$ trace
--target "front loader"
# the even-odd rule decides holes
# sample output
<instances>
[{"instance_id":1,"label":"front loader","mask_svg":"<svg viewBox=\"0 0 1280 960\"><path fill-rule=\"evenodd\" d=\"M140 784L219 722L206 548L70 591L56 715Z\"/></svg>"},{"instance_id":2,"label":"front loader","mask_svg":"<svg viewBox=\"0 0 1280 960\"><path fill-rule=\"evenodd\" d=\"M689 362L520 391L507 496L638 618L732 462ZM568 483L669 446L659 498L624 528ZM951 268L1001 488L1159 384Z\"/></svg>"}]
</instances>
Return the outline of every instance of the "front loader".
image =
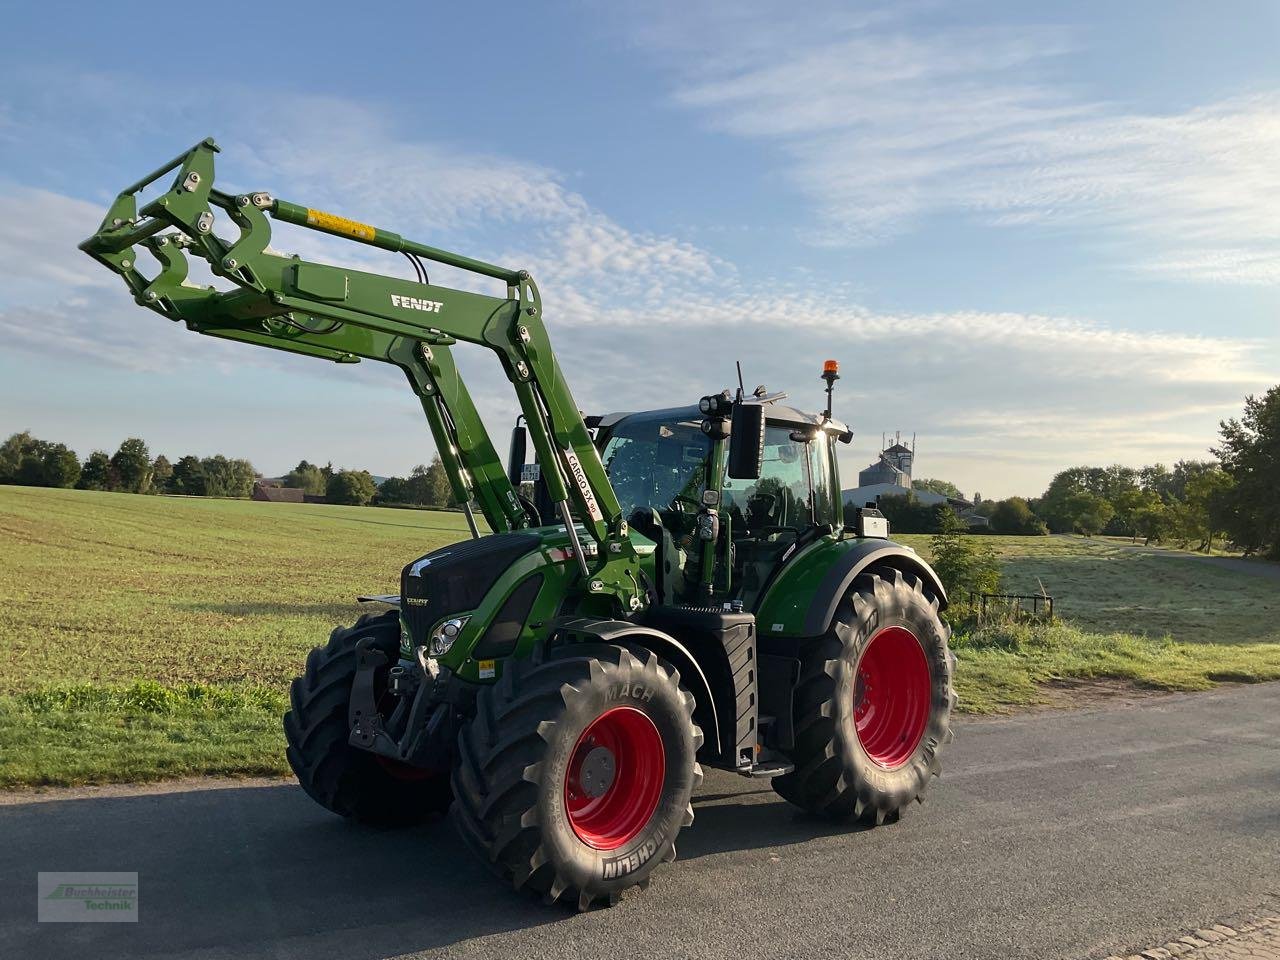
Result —
<instances>
[{"instance_id":1,"label":"front loader","mask_svg":"<svg viewBox=\"0 0 1280 960\"><path fill-rule=\"evenodd\" d=\"M783 798L815 814L876 825L895 818L937 775L955 701L942 584L916 553L889 540L887 524L872 507L843 513L835 445L852 437L830 410L836 363L825 366L826 410L805 414L762 389L706 392L697 403L653 411L582 417L552 349L538 289L528 274L443 251L375 227L259 193L229 194L214 188L215 142L206 139L122 192L82 250L122 277L138 303L198 333L342 363L376 360L399 366L419 399L454 495L467 514L473 539L430 552L403 567L399 595L360 598L389 608L334 631L293 683L284 723L288 759L304 790L326 809L355 820L384 824L416 823L449 810L465 841L508 884L581 907L610 903L675 856L676 835L693 821L692 796L706 766L769 780ZM507 464L501 462L452 359L459 341L490 349L513 387L520 410ZM406 256L413 279L362 272L281 253L270 245L274 220ZM506 286L503 296L429 283L425 260ZM192 256L222 284L195 284L187 274ZM171 174L173 185L139 207L139 193ZM140 247L159 264L148 272L137 263Z\"/></svg>"}]
</instances>

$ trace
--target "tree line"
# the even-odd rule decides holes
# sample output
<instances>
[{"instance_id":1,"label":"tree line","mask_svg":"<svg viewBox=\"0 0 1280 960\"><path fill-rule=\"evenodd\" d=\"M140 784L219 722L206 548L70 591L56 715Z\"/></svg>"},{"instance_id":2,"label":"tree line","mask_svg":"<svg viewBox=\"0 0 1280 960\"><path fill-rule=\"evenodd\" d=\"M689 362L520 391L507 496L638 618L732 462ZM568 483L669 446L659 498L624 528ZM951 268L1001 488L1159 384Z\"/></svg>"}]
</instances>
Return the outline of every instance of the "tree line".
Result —
<instances>
[{"instance_id":1,"label":"tree line","mask_svg":"<svg viewBox=\"0 0 1280 960\"><path fill-rule=\"evenodd\" d=\"M97 449L82 460L67 445L39 439L26 430L12 435L0 445L0 483L146 494L162 494L203 497L248 498L261 475L248 460L216 455L208 457L186 455L173 462L162 454L153 457L145 440L128 437L113 454ZM452 504L452 491L438 455L430 464L415 467L408 478L389 477L379 486L367 470L335 470L331 463L321 467L302 460L280 483L331 503L359 505L445 507Z\"/></svg>"},{"instance_id":2,"label":"tree line","mask_svg":"<svg viewBox=\"0 0 1280 960\"><path fill-rule=\"evenodd\" d=\"M141 438L127 438L112 455L100 450L91 452L82 462L67 445L42 440L25 431L11 435L0 447L0 483L149 494L169 493L196 496L227 497L249 497L258 474L247 460L230 458L220 455L210 457L184 456L175 463L163 455L152 457L147 444Z\"/></svg>"},{"instance_id":3,"label":"tree line","mask_svg":"<svg viewBox=\"0 0 1280 960\"><path fill-rule=\"evenodd\" d=\"M1227 541L1247 555L1264 554L1280 560L1280 385L1260 397L1246 397L1243 416L1220 422L1218 444L1209 450L1213 459L1176 461L1172 467L1159 463L1137 468L1119 465L1071 467L1056 474L1041 497L977 501L973 512L988 518L990 532L1000 534L1043 535L1051 533L1107 534L1210 551L1216 541ZM911 490L902 496L881 496L879 506L897 532L940 533L955 511L947 504L923 504ZM928 480L914 482L913 488L954 496L960 491L947 481Z\"/></svg>"},{"instance_id":4,"label":"tree line","mask_svg":"<svg viewBox=\"0 0 1280 960\"><path fill-rule=\"evenodd\" d=\"M367 470L334 470L332 463L322 467L303 460L282 479L284 487L297 488L312 496L323 496L327 502L357 505L435 507L453 506L454 501L447 474L437 455L429 465L416 465L408 477L386 477L379 486Z\"/></svg>"}]
</instances>

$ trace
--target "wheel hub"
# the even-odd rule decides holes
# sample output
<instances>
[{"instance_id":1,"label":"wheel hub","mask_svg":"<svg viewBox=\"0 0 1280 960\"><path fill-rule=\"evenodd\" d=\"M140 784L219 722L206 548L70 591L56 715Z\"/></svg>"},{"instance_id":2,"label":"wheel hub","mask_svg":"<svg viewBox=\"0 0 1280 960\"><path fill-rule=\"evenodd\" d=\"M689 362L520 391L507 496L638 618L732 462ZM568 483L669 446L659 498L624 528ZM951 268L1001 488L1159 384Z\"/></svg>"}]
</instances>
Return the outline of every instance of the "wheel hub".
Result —
<instances>
[{"instance_id":1,"label":"wheel hub","mask_svg":"<svg viewBox=\"0 0 1280 960\"><path fill-rule=\"evenodd\" d=\"M893 626L882 629L872 637L860 656L855 677L853 704L855 729L862 748L875 763L889 769L900 767L909 761L921 741L928 722L931 706L931 684L929 666L919 639L905 627Z\"/></svg>"},{"instance_id":2,"label":"wheel hub","mask_svg":"<svg viewBox=\"0 0 1280 960\"><path fill-rule=\"evenodd\" d=\"M583 792L587 797L596 798L605 794L613 784L616 766L614 755L607 747L597 746L589 750L583 760L580 772L580 781Z\"/></svg>"}]
</instances>

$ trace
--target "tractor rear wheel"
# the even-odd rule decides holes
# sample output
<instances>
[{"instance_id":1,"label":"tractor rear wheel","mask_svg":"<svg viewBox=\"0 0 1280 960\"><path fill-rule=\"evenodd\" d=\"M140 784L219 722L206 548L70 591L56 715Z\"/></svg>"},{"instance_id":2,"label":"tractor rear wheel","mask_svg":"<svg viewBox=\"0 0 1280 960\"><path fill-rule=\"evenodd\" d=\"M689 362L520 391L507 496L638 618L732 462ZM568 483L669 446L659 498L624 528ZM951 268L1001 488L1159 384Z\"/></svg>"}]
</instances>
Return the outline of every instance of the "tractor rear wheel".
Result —
<instances>
[{"instance_id":1,"label":"tractor rear wheel","mask_svg":"<svg viewBox=\"0 0 1280 960\"><path fill-rule=\"evenodd\" d=\"M938 614L938 600L917 577L889 568L861 575L838 608L829 632L802 650L800 676L795 694L796 744L791 756L795 771L773 780L774 789L785 799L813 813L840 819L855 818L875 825L896 817L913 799L921 801L932 777L941 772L939 753L952 736L950 718L956 699L952 686L954 659L948 648L949 630Z\"/></svg>"},{"instance_id":2,"label":"tractor rear wheel","mask_svg":"<svg viewBox=\"0 0 1280 960\"><path fill-rule=\"evenodd\" d=\"M348 704L357 665L356 642L368 638L394 662L399 651L399 618L395 610L384 614L362 616L353 627L334 629L326 646L314 648L307 657L305 673L293 681L290 688L290 709L284 717L288 761L304 790L322 806L349 819L380 825L409 825L446 812L451 800L448 771L430 772L388 759L349 744Z\"/></svg>"},{"instance_id":3,"label":"tractor rear wheel","mask_svg":"<svg viewBox=\"0 0 1280 960\"><path fill-rule=\"evenodd\" d=\"M695 758L703 736L692 720L693 696L681 688L678 674L650 651L610 645L583 644L563 648L544 661L509 661L499 682L479 693L474 719L461 731L454 777L454 819L463 838L507 883L542 895L547 902L565 900L584 910L597 903L615 904L623 889L646 885L657 864L675 859L675 836L693 820L691 793L703 776Z\"/></svg>"}]
</instances>

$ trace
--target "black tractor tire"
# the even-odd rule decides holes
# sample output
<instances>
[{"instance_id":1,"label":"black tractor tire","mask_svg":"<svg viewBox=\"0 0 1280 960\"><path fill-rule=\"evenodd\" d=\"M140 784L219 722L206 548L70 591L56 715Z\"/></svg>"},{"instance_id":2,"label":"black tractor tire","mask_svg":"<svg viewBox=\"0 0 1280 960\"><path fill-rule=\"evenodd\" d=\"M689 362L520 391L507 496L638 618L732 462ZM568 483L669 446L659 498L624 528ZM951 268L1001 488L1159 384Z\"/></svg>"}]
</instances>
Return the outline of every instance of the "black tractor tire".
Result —
<instances>
[{"instance_id":1,"label":"black tractor tire","mask_svg":"<svg viewBox=\"0 0 1280 960\"><path fill-rule=\"evenodd\" d=\"M400 627L398 613L391 611L381 615L363 615L352 627L334 629L326 646L310 650L304 673L290 684L290 709L284 717L288 761L305 793L328 810L355 821L383 826L408 826L446 813L451 801L448 770L429 772L390 761L349 744L348 704L357 665L356 644L367 637L394 662L398 657Z\"/></svg>"},{"instance_id":2,"label":"black tractor tire","mask_svg":"<svg viewBox=\"0 0 1280 960\"><path fill-rule=\"evenodd\" d=\"M675 836L694 819L690 796L703 777L695 756L704 738L692 719L694 697L680 686L678 673L649 650L600 644L563 647L544 659L510 660L500 681L479 693L474 718L460 731L453 817L462 837L504 882L542 896L545 903L567 902L584 911L595 905L615 905L624 889L646 886L658 864L675 860ZM611 774L594 782L600 793L588 796L591 757L599 748L593 730L616 749L603 762ZM631 813L612 824L600 818L625 798ZM610 740L610 733L626 724L633 739ZM588 804L597 803L599 812L588 830ZM570 816L575 805L582 819Z\"/></svg>"},{"instance_id":3,"label":"black tractor tire","mask_svg":"<svg viewBox=\"0 0 1280 960\"><path fill-rule=\"evenodd\" d=\"M859 576L838 608L828 633L802 647L800 675L794 697L796 747L788 755L796 769L773 780L774 790L788 801L812 813L840 820L855 819L872 825L895 819L912 800L922 801L932 778L941 773L940 752L952 740L951 715L957 699L952 686L955 660L948 647L950 630L939 615L939 600L917 576L884 567Z\"/></svg>"}]
</instances>

